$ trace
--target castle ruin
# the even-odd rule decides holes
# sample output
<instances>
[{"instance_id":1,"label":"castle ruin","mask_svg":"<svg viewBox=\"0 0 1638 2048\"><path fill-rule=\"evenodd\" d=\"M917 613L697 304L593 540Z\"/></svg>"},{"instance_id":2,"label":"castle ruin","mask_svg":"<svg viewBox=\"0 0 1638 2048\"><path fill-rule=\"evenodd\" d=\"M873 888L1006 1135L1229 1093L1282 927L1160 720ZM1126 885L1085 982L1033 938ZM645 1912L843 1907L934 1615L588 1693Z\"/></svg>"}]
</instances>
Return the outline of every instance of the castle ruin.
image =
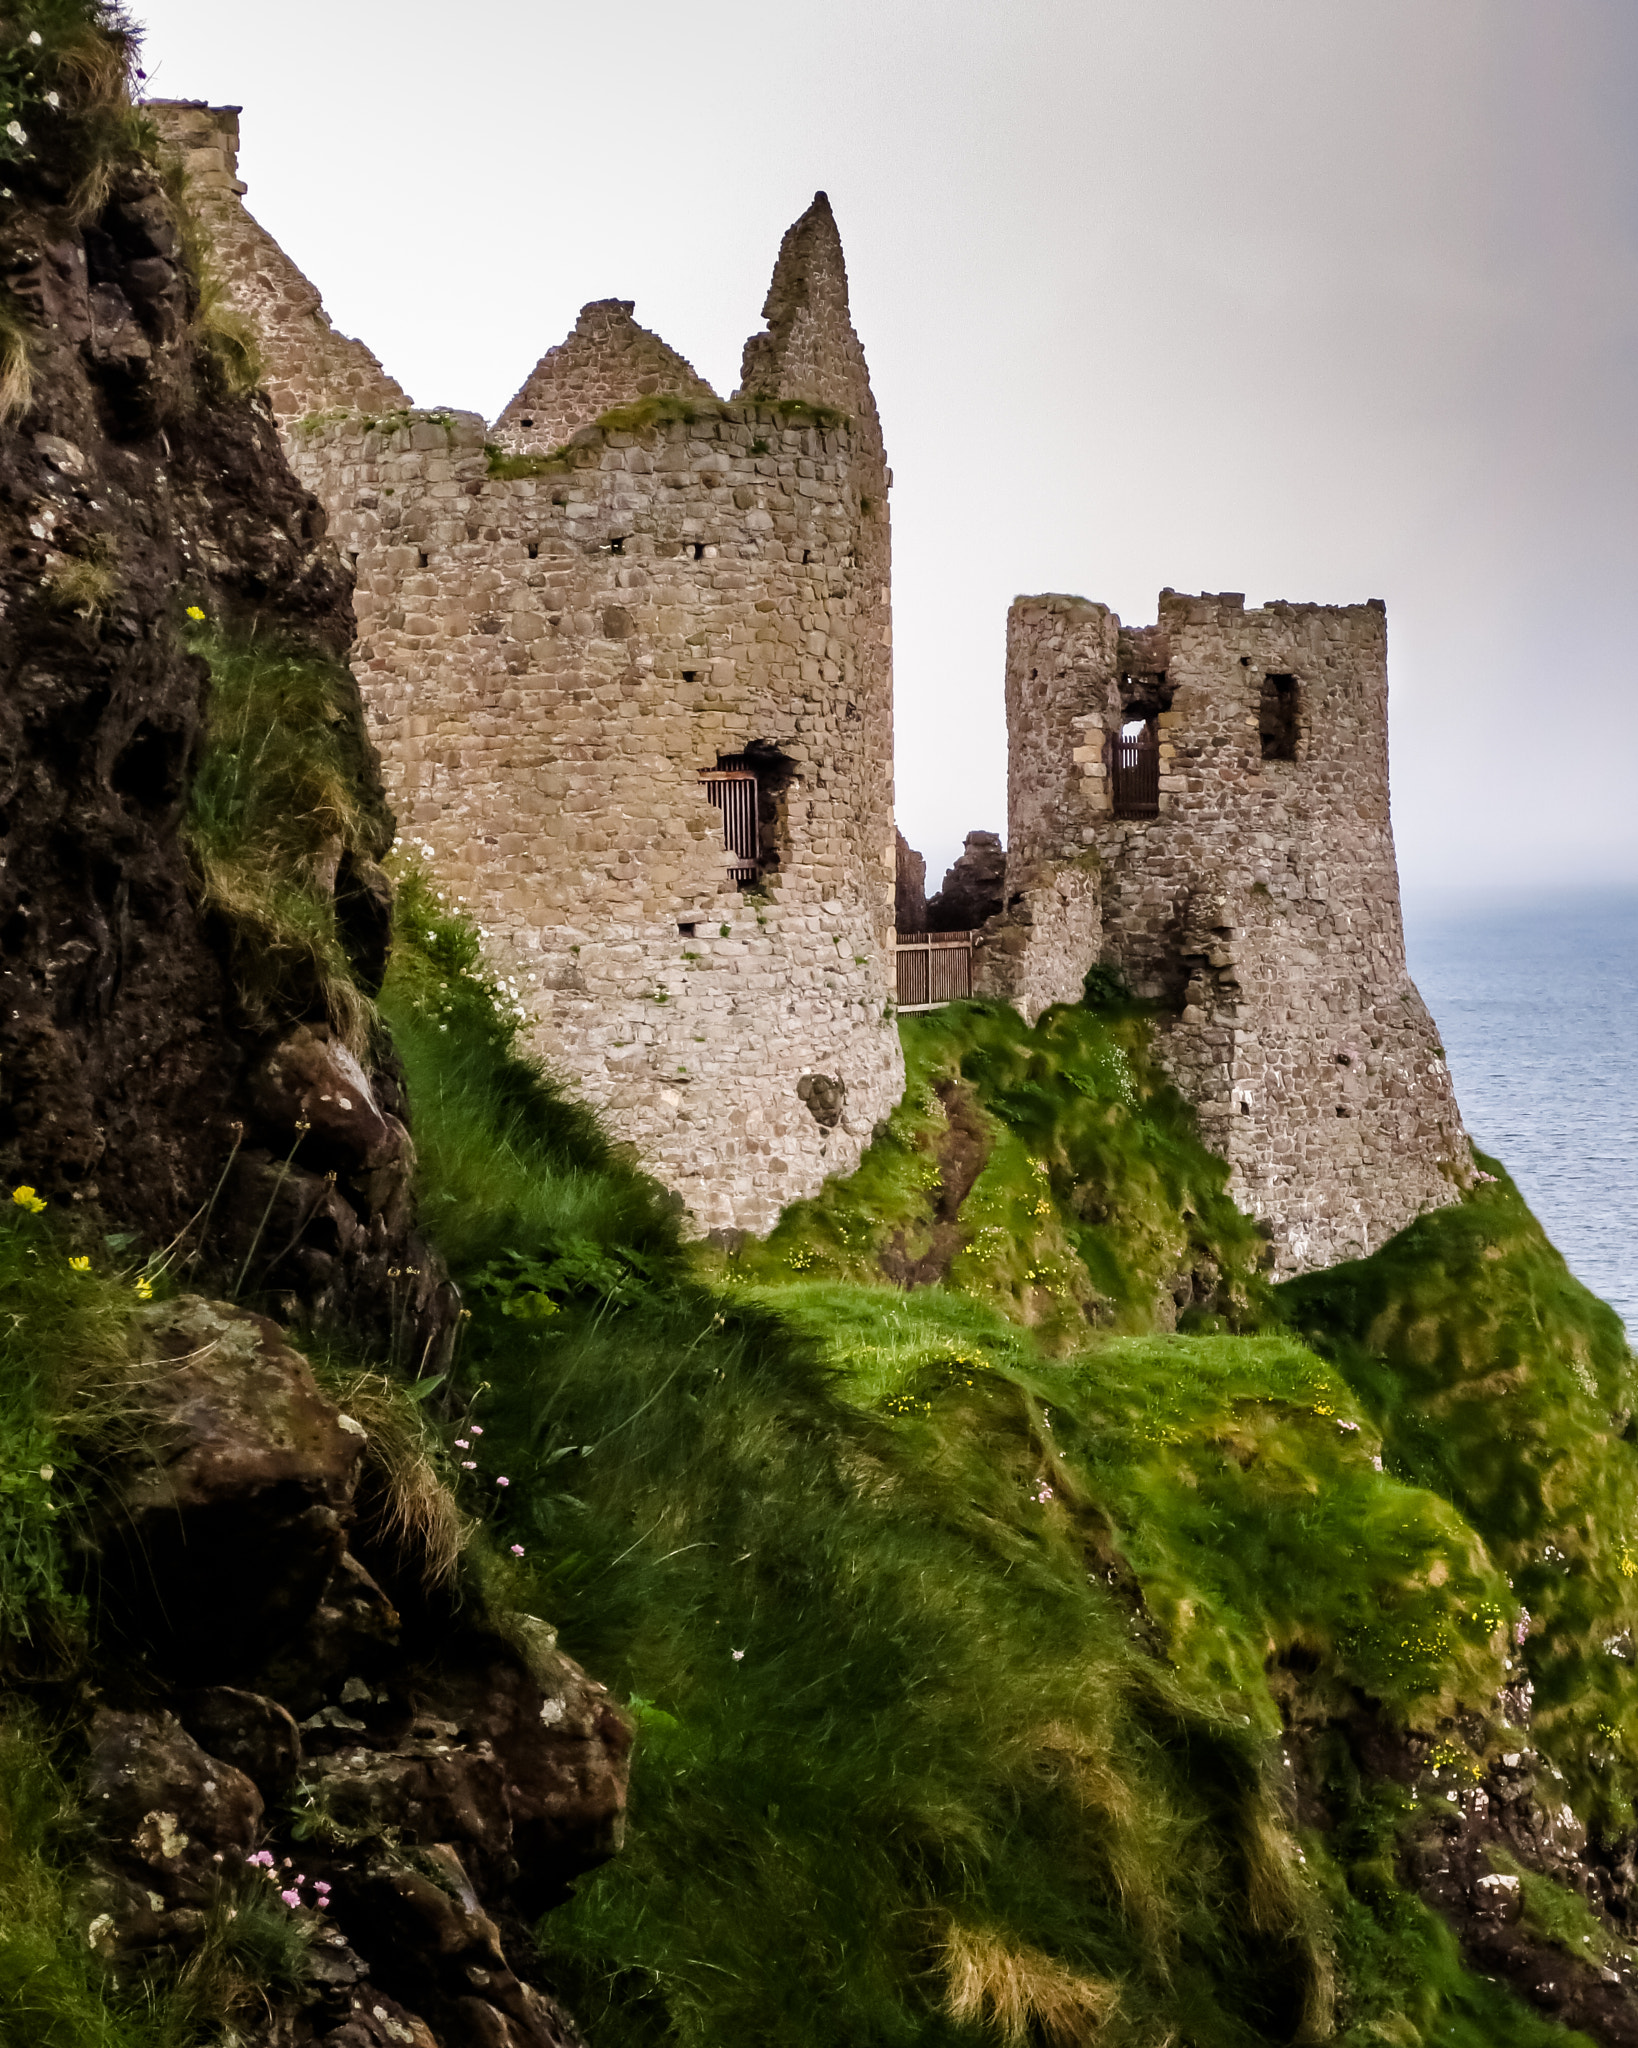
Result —
<instances>
[{"instance_id":1,"label":"castle ruin","mask_svg":"<svg viewBox=\"0 0 1638 2048\"><path fill-rule=\"evenodd\" d=\"M294 469L319 499L356 574L356 669L403 836L423 847L437 880L472 907L535 1023L532 1047L610 1116L706 1231L766 1231L784 1205L851 1167L903 1090L894 1008L889 473L863 352L851 324L841 243L823 194L786 235L736 397L724 402L618 300L588 305L567 341L546 355L492 430L473 412L416 412L368 350L333 331L314 290L242 206L236 110L172 102L152 108L183 158L228 289L261 330L271 397Z\"/></svg>"},{"instance_id":2,"label":"castle ruin","mask_svg":"<svg viewBox=\"0 0 1638 2048\"><path fill-rule=\"evenodd\" d=\"M889 493L891 482L834 220L822 193L785 237L735 397L725 401L621 299L591 302L497 418L416 410L367 347L335 333L313 288L242 205L236 109L161 102L151 109L183 157L228 290L262 335L270 397L295 471L319 499L356 575L356 669L402 831L479 920L534 1023L532 1047L606 1113L708 1232L766 1231L784 1205L852 1167L904 1084L893 1010L895 921ZM977 935L974 988L1037 1016L1101 962L1157 1004L1158 1048L1287 1273L1366 1252L1471 1179L1471 1157L1431 1021L1406 972L1388 802L1384 609L1270 604L1165 591L1156 627L1129 630L1104 606L1060 595L1018 599L1008 624L1009 825L1003 909ZM923 902L919 876L907 865L904 902Z\"/></svg>"},{"instance_id":3,"label":"castle ruin","mask_svg":"<svg viewBox=\"0 0 1638 2048\"><path fill-rule=\"evenodd\" d=\"M1386 620L1381 602L1345 607L1279 603L1248 611L1240 594L1188 596L1163 590L1156 626L1130 630L1105 606L1065 595L1019 598L1009 612L1006 686L1009 745L1008 907L985 929L979 984L1035 1015L1050 1002L1076 1000L1091 962L1117 970L1136 994L1156 1001L1160 1058L1197 1109L1205 1141L1231 1164L1235 1199L1270 1226L1280 1273L1367 1254L1421 1211L1453 1201L1472 1176L1471 1155L1434 1025L1407 972L1388 799Z\"/></svg>"}]
</instances>

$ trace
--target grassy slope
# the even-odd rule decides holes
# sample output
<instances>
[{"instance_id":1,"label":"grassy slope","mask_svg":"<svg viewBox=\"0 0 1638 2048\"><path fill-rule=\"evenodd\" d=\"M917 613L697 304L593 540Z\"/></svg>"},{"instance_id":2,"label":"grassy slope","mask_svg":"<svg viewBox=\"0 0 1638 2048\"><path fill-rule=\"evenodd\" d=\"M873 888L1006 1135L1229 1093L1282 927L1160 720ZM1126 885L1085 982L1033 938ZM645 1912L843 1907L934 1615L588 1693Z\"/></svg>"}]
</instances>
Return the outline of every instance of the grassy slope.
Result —
<instances>
[{"instance_id":1,"label":"grassy slope","mask_svg":"<svg viewBox=\"0 0 1638 2048\"><path fill-rule=\"evenodd\" d=\"M398 960L383 999L411 1076L430 1221L470 1290L462 1385L482 1426L470 1496L526 1555L511 1565L517 1597L554 1619L571 1649L636 1702L642 1724L630 1848L542 1932L596 2042L975 2043L1021 2011L1048 2040L1255 2042L1321 2031L1336 1978L1338 2039L1470 2044L1569 2040L1463 1969L1447 1934L1393 1879L1392 1844L1408 1795L1357 1786L1344 1827L1300 1849L1284 1819L1279 1712L1322 1716L1356 1689L1404 1722L1434 1728L1459 1708L1479 1727L1502 1677L1518 1603L1469 1499L1405 1454L1417 1393L1386 1400L1375 1326L1347 1335L1336 1302L1285 1297L1337 1354L1328 1360L1267 1318L1255 1236L1147 1058L1136 1020L1056 1012L1033 1034L1004 1013L969 1008L907 1026L911 1089L857 1175L788 1215L770 1241L713 1271L678 1246L663 1203L589 1122L515 1060L469 933L412 886ZM990 1138L947 1286L904 1293L881 1282L878 1253L933 1241L938 1158L959 1087L958 1118ZM1153 1302L1182 1292L1194 1334L1155 1335ZM1617 1487L1610 1437L1587 1412L1585 1459ZM1527 1217L1516 1224L1529 1258L1552 1260ZM1575 1291L1559 1307L1604 1327Z\"/></svg>"}]
</instances>

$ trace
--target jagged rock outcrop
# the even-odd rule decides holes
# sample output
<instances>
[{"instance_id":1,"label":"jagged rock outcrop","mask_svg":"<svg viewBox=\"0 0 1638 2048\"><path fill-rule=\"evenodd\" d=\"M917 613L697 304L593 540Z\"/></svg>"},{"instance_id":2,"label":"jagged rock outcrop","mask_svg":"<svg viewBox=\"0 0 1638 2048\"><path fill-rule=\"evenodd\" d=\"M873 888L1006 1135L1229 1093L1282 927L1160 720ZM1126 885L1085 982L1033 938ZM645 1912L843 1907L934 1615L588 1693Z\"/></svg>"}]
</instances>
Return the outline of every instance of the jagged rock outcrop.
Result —
<instances>
[{"instance_id":1,"label":"jagged rock outcrop","mask_svg":"<svg viewBox=\"0 0 1638 2048\"><path fill-rule=\"evenodd\" d=\"M247 1011L231 973L232 936L219 912L206 912L183 835L211 674L186 641L188 607L223 633L333 661L365 843L330 869L341 934L363 987L378 985L390 936L390 895L376 865L395 830L344 656L354 635L350 584L318 503L289 472L266 398L236 389L200 320L200 295L162 170L133 156L106 165L106 199L89 219L67 204L77 144L71 126L40 132L37 157L8 171L15 192L0 221L0 266L26 335L27 394L0 431L0 1178L37 1186L52 1203L86 1206L160 1244L193 1227L191 1246L289 1307L365 1327L401 1326L417 1354L436 1355L455 1313L441 1270L413 1229L402 1097L385 1043L342 1075L379 1114L368 1133L299 1129L265 1074L329 1028L314 990L292 986L281 1009Z\"/></svg>"},{"instance_id":2,"label":"jagged rock outcrop","mask_svg":"<svg viewBox=\"0 0 1638 2048\"><path fill-rule=\"evenodd\" d=\"M228 1305L185 1296L143 1312L128 1452L109 1471L101 1549L123 1654L107 1669L88 1723L88 1810L94 1837L83 1906L87 1940L119 1976L132 1976L163 1949L185 1959L204 1939L212 1916L246 1907L286 1916L309 1937L314 1966L274 1998L272 2041L333 2047L414 2037L426 2048L569 2048L579 2037L557 2003L516 1975L533 1918L564 1898L569 1880L613 1854L623 1828L630 1726L605 1692L563 1655L543 1623L460 1604L418 1552L359 1506L372 1433L323 1394L275 1325Z\"/></svg>"},{"instance_id":3,"label":"jagged rock outcrop","mask_svg":"<svg viewBox=\"0 0 1638 2048\"><path fill-rule=\"evenodd\" d=\"M934 931L974 930L1003 909L1006 892L1006 857L999 833L979 830L967 833L963 852L947 871L940 889L927 903L927 929Z\"/></svg>"},{"instance_id":4,"label":"jagged rock outcrop","mask_svg":"<svg viewBox=\"0 0 1638 2048\"><path fill-rule=\"evenodd\" d=\"M925 890L925 858L908 845L901 832L895 830L896 865L895 916L896 929L903 933L918 933L927 930L927 904Z\"/></svg>"},{"instance_id":5,"label":"jagged rock outcrop","mask_svg":"<svg viewBox=\"0 0 1638 2048\"><path fill-rule=\"evenodd\" d=\"M354 637L350 582L317 503L289 472L266 396L250 391L244 340L205 306L166 169L124 149L119 38L85 27L76 79L100 79L102 123L78 122L70 85L35 110L0 213L0 394L0 1183L152 1250L170 1244L174 1271L221 1277L285 1318L345 1326L389 1368L424 1373L443 1357L458 1304L414 1222L409 1106L390 1043L369 1016L391 944L391 892L378 865L395 830L344 658ZM189 1294L139 1310L122 1365L109 1358L105 1427L75 1541L95 1615L89 1640L61 1638L29 1664L85 1808L79 1934L123 1986L163 1985L220 1950L241 1915L262 1925L300 1966L257 1978L245 2039L291 2048L566 2048L579 2038L567 2014L526 1980L529 1924L619 1843L631 1729L603 1690L560 1653L544 1623L495 1609L458 1575L458 1511L423 1468L417 1541L391 1520L397 1469L364 1423L327 1396L277 1323L232 1303ZM332 956L286 973L188 832L219 664L249 648L331 679L284 717L323 727L329 808L353 822L292 870L313 914L338 934Z\"/></svg>"}]
</instances>

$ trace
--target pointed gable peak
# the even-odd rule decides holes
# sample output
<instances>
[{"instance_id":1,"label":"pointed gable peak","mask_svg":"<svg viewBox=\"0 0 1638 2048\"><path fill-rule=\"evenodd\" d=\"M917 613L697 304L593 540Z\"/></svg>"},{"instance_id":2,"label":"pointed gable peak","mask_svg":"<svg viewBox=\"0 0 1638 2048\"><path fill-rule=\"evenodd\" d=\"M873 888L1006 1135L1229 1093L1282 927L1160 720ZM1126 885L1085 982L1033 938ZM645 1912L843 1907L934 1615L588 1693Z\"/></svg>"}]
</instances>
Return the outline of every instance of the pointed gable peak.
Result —
<instances>
[{"instance_id":1,"label":"pointed gable peak","mask_svg":"<svg viewBox=\"0 0 1638 2048\"><path fill-rule=\"evenodd\" d=\"M549 452L609 409L650 397L666 396L713 400L716 394L684 358L634 319L635 302L611 298L585 303L566 339L546 353L495 423L493 432L502 445L517 452Z\"/></svg>"},{"instance_id":2,"label":"pointed gable peak","mask_svg":"<svg viewBox=\"0 0 1638 2048\"><path fill-rule=\"evenodd\" d=\"M744 352L740 395L747 398L794 399L835 407L851 415L874 419L875 411L863 350L851 321L847 273L841 239L827 194L821 190L783 238L763 309L766 331L750 338Z\"/></svg>"}]
</instances>

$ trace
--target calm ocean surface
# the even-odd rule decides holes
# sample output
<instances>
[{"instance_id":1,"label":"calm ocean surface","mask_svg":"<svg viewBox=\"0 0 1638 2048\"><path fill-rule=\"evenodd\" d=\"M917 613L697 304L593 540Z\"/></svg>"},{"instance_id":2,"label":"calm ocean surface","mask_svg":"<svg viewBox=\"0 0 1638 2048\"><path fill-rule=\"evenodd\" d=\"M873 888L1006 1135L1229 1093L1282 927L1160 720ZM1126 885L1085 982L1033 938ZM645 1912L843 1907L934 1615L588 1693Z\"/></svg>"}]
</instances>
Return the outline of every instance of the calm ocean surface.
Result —
<instances>
[{"instance_id":1,"label":"calm ocean surface","mask_svg":"<svg viewBox=\"0 0 1638 2048\"><path fill-rule=\"evenodd\" d=\"M1507 904L1497 900L1407 900L1405 914L1410 970L1438 1023L1468 1130L1481 1149L1501 1159L1577 1277L1617 1309L1638 1339L1638 890L1618 894L1545 897Z\"/></svg>"}]
</instances>

